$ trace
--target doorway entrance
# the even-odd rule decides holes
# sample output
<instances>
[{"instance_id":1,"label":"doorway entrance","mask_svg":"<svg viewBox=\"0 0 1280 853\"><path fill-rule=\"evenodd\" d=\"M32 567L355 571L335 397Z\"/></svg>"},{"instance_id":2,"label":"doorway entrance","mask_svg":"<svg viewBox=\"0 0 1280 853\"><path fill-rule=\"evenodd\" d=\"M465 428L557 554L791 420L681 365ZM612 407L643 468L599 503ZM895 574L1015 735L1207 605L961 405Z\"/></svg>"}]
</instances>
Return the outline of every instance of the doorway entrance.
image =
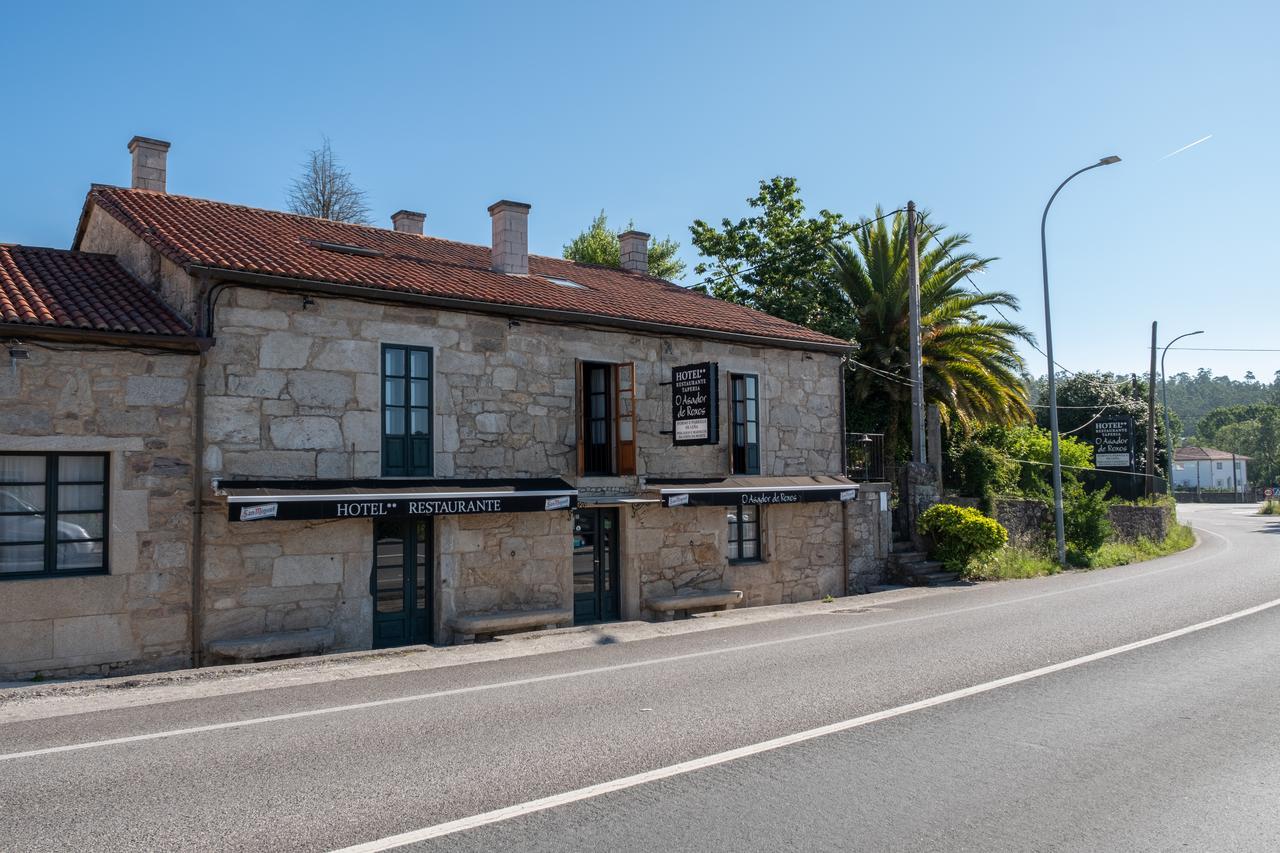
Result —
<instances>
[{"instance_id":1,"label":"doorway entrance","mask_svg":"<svg viewBox=\"0 0 1280 853\"><path fill-rule=\"evenodd\" d=\"M617 620L620 614L619 567L619 539L618 512L616 508L580 508L574 512L573 546L574 624L582 624Z\"/></svg>"},{"instance_id":2,"label":"doorway entrance","mask_svg":"<svg viewBox=\"0 0 1280 853\"><path fill-rule=\"evenodd\" d=\"M370 584L373 601L373 635L372 648L376 649L432 642L433 582L432 559L433 551L431 521L377 521L375 525L374 561Z\"/></svg>"}]
</instances>

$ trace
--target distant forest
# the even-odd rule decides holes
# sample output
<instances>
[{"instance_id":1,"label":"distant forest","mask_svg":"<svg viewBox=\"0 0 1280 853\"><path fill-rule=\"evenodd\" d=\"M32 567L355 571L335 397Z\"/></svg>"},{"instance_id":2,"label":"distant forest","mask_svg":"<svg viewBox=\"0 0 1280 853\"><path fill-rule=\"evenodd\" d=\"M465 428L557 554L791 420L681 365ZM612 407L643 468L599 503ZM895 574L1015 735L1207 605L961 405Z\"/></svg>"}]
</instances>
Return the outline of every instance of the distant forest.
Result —
<instances>
[{"instance_id":1,"label":"distant forest","mask_svg":"<svg viewBox=\"0 0 1280 853\"><path fill-rule=\"evenodd\" d=\"M1201 368L1193 374L1182 372L1169 377L1167 385L1168 405L1181 423L1181 437L1194 436L1201 419L1212 410L1225 407L1264 403L1280 405L1280 371L1268 382L1261 381L1251 372L1247 372L1244 378L1239 380L1224 376L1214 376L1211 370ZM1029 381L1031 400L1043 402L1046 379L1042 377ZM1140 393L1145 394L1146 373L1136 376ZM1097 374L1110 379L1128 374ZM1161 402L1159 385L1157 385L1157 405ZM1060 395L1060 406L1065 403Z\"/></svg>"}]
</instances>

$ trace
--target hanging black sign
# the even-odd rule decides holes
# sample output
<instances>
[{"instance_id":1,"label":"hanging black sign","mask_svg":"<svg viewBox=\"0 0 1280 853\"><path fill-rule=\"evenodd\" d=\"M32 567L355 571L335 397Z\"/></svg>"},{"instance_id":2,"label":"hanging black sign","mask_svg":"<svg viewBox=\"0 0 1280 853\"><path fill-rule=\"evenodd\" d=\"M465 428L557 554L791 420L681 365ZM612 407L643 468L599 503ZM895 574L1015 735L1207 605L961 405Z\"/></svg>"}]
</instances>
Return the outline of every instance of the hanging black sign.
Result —
<instances>
[{"instance_id":1,"label":"hanging black sign","mask_svg":"<svg viewBox=\"0 0 1280 853\"><path fill-rule=\"evenodd\" d=\"M1135 423L1132 417L1105 417L1094 422L1093 429L1095 452L1094 466L1100 468L1134 471L1134 443Z\"/></svg>"},{"instance_id":2,"label":"hanging black sign","mask_svg":"<svg viewBox=\"0 0 1280 853\"><path fill-rule=\"evenodd\" d=\"M573 509L577 504L576 495L519 494L492 495L491 494L434 496L430 495L383 497L368 499L355 496L315 496L304 499L239 501L229 503L229 521L341 519L346 518L419 518L443 515L538 512Z\"/></svg>"},{"instance_id":3,"label":"hanging black sign","mask_svg":"<svg viewBox=\"0 0 1280 853\"><path fill-rule=\"evenodd\" d=\"M705 362L672 368L672 397L673 443L678 446L718 444L718 363Z\"/></svg>"}]
</instances>

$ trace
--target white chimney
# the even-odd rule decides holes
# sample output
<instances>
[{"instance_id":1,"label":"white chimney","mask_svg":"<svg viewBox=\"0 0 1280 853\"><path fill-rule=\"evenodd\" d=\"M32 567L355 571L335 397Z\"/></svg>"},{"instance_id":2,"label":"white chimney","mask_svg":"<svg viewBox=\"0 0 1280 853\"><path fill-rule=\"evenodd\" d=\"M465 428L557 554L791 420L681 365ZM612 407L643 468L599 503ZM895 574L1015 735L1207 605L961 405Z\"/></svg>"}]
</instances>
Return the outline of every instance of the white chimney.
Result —
<instances>
[{"instance_id":1,"label":"white chimney","mask_svg":"<svg viewBox=\"0 0 1280 853\"><path fill-rule=\"evenodd\" d=\"M648 242L650 238L649 234L633 230L629 230L619 235L621 267L625 270L648 275Z\"/></svg>"},{"instance_id":2,"label":"white chimney","mask_svg":"<svg viewBox=\"0 0 1280 853\"><path fill-rule=\"evenodd\" d=\"M528 275L528 238L527 227L530 205L503 199L488 207L492 224L491 269L502 273Z\"/></svg>"},{"instance_id":3,"label":"white chimney","mask_svg":"<svg viewBox=\"0 0 1280 853\"><path fill-rule=\"evenodd\" d=\"M132 156L132 179L131 186L136 189L144 189L166 192L167 154L170 147L169 142L135 135L128 143L128 149Z\"/></svg>"},{"instance_id":4,"label":"white chimney","mask_svg":"<svg viewBox=\"0 0 1280 853\"><path fill-rule=\"evenodd\" d=\"M401 210L391 215L394 231L422 236L426 214L407 210Z\"/></svg>"}]
</instances>

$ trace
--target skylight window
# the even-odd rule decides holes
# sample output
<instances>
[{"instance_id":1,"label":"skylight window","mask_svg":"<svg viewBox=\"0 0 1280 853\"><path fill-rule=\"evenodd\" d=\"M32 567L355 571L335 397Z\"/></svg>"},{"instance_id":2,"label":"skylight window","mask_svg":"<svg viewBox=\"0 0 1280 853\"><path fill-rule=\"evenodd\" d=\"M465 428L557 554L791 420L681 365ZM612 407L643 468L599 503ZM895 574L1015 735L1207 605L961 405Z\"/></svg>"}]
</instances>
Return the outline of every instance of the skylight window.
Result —
<instances>
[{"instance_id":1,"label":"skylight window","mask_svg":"<svg viewBox=\"0 0 1280 853\"><path fill-rule=\"evenodd\" d=\"M568 279L546 276L542 276L548 281L561 286L579 289L587 289L585 286Z\"/></svg>"},{"instance_id":2,"label":"skylight window","mask_svg":"<svg viewBox=\"0 0 1280 853\"><path fill-rule=\"evenodd\" d=\"M315 240L306 240L307 244L317 249L345 254L372 257L381 257L385 254L378 250L360 246Z\"/></svg>"}]
</instances>

